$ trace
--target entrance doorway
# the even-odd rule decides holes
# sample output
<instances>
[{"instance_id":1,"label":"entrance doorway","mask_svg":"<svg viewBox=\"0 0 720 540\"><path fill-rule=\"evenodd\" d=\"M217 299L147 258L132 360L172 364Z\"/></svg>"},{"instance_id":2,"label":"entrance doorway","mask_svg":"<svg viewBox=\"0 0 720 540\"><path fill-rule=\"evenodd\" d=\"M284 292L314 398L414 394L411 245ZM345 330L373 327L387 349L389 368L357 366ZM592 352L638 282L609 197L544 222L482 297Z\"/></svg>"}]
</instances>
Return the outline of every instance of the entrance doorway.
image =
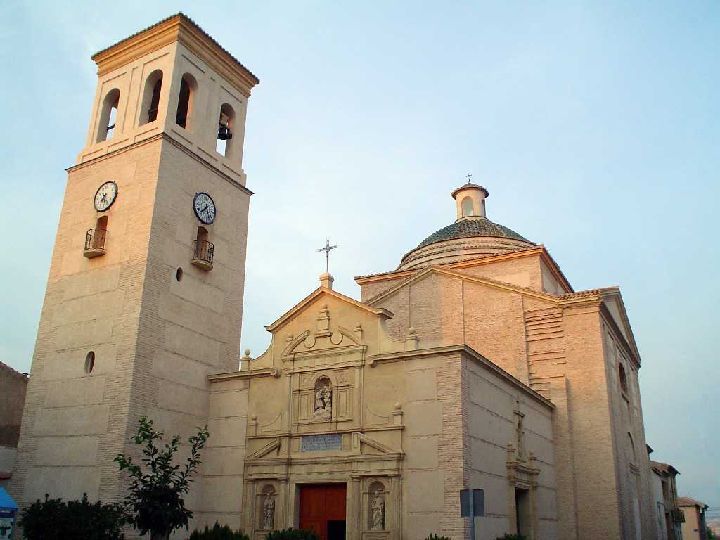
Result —
<instances>
[{"instance_id":1,"label":"entrance doorway","mask_svg":"<svg viewBox=\"0 0 720 540\"><path fill-rule=\"evenodd\" d=\"M528 489L515 488L516 532L526 538L531 538L530 513L530 497Z\"/></svg>"},{"instance_id":2,"label":"entrance doorway","mask_svg":"<svg viewBox=\"0 0 720 540\"><path fill-rule=\"evenodd\" d=\"M312 484L300 486L299 507L299 528L312 530L323 540L345 540L346 514L346 501L347 491L346 484Z\"/></svg>"}]
</instances>

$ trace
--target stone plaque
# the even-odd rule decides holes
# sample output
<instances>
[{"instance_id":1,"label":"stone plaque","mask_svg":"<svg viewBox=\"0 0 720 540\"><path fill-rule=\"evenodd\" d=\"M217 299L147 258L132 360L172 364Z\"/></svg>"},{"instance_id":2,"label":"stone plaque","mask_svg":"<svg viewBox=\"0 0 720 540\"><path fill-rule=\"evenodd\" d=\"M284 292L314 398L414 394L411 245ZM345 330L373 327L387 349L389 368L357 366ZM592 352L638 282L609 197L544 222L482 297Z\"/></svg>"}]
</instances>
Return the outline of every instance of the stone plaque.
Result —
<instances>
[{"instance_id":1,"label":"stone plaque","mask_svg":"<svg viewBox=\"0 0 720 540\"><path fill-rule=\"evenodd\" d=\"M310 435L302 436L301 441L301 452L325 451L330 450L341 450L342 437L341 434L323 434L321 435Z\"/></svg>"}]
</instances>

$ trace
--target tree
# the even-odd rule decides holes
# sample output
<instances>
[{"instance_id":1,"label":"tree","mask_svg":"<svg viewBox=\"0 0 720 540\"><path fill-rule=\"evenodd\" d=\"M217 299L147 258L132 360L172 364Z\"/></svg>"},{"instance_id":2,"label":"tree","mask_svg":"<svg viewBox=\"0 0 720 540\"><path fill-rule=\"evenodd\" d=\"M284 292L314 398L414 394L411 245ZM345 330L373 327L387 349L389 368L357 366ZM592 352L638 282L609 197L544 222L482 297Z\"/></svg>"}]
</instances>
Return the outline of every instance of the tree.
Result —
<instances>
[{"instance_id":1,"label":"tree","mask_svg":"<svg viewBox=\"0 0 720 540\"><path fill-rule=\"evenodd\" d=\"M188 493L191 478L200 463L200 452L204 447L209 436L207 427L200 429L197 434L187 438L191 453L183 466L174 463L174 457L178 450L180 436L174 436L170 442L159 448L164 434L155 430L152 420L142 416L139 422L138 432L131 440L136 444L142 446L142 465L136 463L133 458L124 454L118 454L115 459L121 471L126 471L130 477L129 493L124 500L129 520L142 535L150 532L151 540L167 540L171 532L181 527L187 528L192 512L186 508L183 496Z\"/></svg>"}]
</instances>

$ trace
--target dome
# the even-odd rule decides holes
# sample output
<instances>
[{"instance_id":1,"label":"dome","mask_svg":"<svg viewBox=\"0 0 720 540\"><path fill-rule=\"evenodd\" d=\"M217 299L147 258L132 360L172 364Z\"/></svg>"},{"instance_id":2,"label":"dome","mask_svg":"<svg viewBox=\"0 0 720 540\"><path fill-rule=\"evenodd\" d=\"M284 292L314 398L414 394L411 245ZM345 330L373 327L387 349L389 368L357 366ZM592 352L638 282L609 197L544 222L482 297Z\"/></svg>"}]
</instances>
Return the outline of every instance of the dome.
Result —
<instances>
[{"instance_id":1,"label":"dome","mask_svg":"<svg viewBox=\"0 0 720 540\"><path fill-rule=\"evenodd\" d=\"M507 238L518 240L525 242L529 241L514 231L502 225L493 222L486 218L483 217L479 218L465 218L440 229L429 236L418 245L416 249L438 242L462 238L482 236L490 237Z\"/></svg>"},{"instance_id":2,"label":"dome","mask_svg":"<svg viewBox=\"0 0 720 540\"><path fill-rule=\"evenodd\" d=\"M429 236L402 258L398 270L407 270L421 268L432 265L449 263L526 249L535 245L512 229L493 222L485 216L485 199L490 195L484 187L469 183L451 192L457 207L457 221L440 229Z\"/></svg>"}]
</instances>

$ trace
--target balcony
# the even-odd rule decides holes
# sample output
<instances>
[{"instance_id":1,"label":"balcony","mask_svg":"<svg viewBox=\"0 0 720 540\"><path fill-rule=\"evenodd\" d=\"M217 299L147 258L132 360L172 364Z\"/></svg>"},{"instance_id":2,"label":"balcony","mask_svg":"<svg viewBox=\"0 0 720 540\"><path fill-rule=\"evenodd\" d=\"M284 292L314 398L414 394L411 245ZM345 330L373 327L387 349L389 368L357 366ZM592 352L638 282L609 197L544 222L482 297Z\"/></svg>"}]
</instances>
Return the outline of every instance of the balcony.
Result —
<instances>
[{"instance_id":1,"label":"balcony","mask_svg":"<svg viewBox=\"0 0 720 540\"><path fill-rule=\"evenodd\" d=\"M214 244L210 242L202 240L195 240L194 245L192 264L197 267L203 270L208 271L213 268Z\"/></svg>"},{"instance_id":2,"label":"balcony","mask_svg":"<svg viewBox=\"0 0 720 540\"><path fill-rule=\"evenodd\" d=\"M107 230L105 229L90 229L86 232L86 236L83 255L88 258L93 258L101 256L105 254L105 245Z\"/></svg>"}]
</instances>

